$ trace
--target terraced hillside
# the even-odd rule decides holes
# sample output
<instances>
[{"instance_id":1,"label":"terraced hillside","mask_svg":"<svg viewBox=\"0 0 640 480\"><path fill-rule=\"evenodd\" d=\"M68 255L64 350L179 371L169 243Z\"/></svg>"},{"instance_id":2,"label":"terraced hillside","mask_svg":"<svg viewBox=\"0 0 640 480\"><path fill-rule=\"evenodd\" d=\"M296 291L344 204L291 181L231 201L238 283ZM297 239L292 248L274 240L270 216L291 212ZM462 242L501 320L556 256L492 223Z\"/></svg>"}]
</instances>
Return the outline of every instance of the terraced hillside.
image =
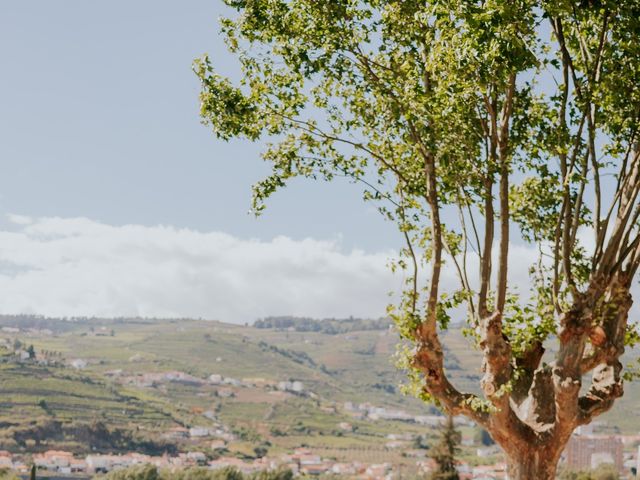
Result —
<instances>
[{"instance_id":1,"label":"terraced hillside","mask_svg":"<svg viewBox=\"0 0 640 480\"><path fill-rule=\"evenodd\" d=\"M405 375L394 367L393 357L398 339L393 331L386 327L341 332L298 331L294 328L259 328L196 320L88 319L63 320L28 317L0 317L0 340L5 346L0 358L0 426L0 448L21 451L63 447L75 451L118 451L131 450L162 451L199 449L214 455L222 437L227 450L240 456L253 456L257 445L278 453L306 444L335 458L356 459L374 456L396 462L407 461L401 453L412 448L412 442L400 441L396 447L389 447L390 438L411 438L417 435L434 436L433 428L404 419L438 412L399 392ZM447 368L455 383L465 390L478 389L481 359L456 328L443 336L448 353ZM627 395L605 419L606 429L635 434L640 427L632 414L637 385L627 386ZM472 428L462 427L467 438L475 435ZM25 353L32 344L35 359ZM205 434L188 436L188 429Z\"/></svg>"}]
</instances>

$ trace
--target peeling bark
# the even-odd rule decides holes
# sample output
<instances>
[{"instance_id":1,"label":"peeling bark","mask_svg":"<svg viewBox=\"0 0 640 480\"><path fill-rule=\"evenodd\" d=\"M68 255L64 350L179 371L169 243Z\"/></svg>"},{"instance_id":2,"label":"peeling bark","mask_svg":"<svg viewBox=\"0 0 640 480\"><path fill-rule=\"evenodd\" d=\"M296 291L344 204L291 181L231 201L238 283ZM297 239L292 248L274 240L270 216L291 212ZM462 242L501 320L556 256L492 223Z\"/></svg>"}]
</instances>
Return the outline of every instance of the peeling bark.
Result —
<instances>
[{"instance_id":1,"label":"peeling bark","mask_svg":"<svg viewBox=\"0 0 640 480\"><path fill-rule=\"evenodd\" d=\"M579 422L581 424L589 423L593 418L609 410L613 405L616 399L622 396L624 392L620 373L623 367L619 361L615 361L610 364L601 365L594 370L593 375L592 384L587 394L579 398L580 415Z\"/></svg>"},{"instance_id":2,"label":"peeling bark","mask_svg":"<svg viewBox=\"0 0 640 480\"><path fill-rule=\"evenodd\" d=\"M529 395L529 391L535 379L535 375L545 351L544 347L540 341L535 341L522 356L515 359L515 366L519 373L518 377L513 381L512 399L518 404L527 399Z\"/></svg>"},{"instance_id":3,"label":"peeling bark","mask_svg":"<svg viewBox=\"0 0 640 480\"><path fill-rule=\"evenodd\" d=\"M486 396L501 414L506 415L509 410L509 394L502 387L508 383L511 377L511 348L502 331L502 316L500 312L496 312L481 321L480 346L484 354L483 365L484 376L481 381L481 386Z\"/></svg>"},{"instance_id":4,"label":"peeling bark","mask_svg":"<svg viewBox=\"0 0 640 480\"><path fill-rule=\"evenodd\" d=\"M426 323L418 331L419 344L414 357L414 365L424 373L425 388L449 413L467 415L488 430L496 442L502 446L508 458L510 478L517 480L532 479L553 479L560 456L574 429L608 410L623 393L622 366L618 360L624 351L624 337L631 301L626 280L612 279L598 300L580 296L571 309L561 316L560 344L554 363L541 365L544 349L541 342L535 342L516 359L509 342L502 330L502 315L498 310L481 320L478 326L484 373L481 383L484 396L491 406L487 412L473 406L480 398L457 390L448 380L444 368L443 350L435 328ZM590 387L586 394L580 396L583 375L588 367L593 373ZM599 326L606 339L598 345L589 339L594 326Z\"/></svg>"},{"instance_id":5,"label":"peeling bark","mask_svg":"<svg viewBox=\"0 0 640 480\"><path fill-rule=\"evenodd\" d=\"M545 432L552 426L555 420L556 412L555 402L549 401L554 396L554 387L551 368L550 366L545 366L535 371L530 388L521 403L514 405L520 419L538 432Z\"/></svg>"}]
</instances>

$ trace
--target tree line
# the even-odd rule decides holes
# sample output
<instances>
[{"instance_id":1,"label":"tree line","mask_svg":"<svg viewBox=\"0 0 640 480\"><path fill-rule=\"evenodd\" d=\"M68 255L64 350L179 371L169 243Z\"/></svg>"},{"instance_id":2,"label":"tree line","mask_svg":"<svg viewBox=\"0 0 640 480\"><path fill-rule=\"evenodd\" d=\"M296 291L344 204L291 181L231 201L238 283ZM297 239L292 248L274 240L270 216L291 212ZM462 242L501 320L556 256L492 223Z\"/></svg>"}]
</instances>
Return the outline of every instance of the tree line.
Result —
<instances>
[{"instance_id":1,"label":"tree line","mask_svg":"<svg viewBox=\"0 0 640 480\"><path fill-rule=\"evenodd\" d=\"M263 329L272 329L285 330L290 329L297 332L317 332L332 335L341 334L359 331L380 330L386 330L392 323L389 318L369 319L356 318L352 317L341 319L330 318L324 319L316 319L308 317L282 316L270 316L263 319L256 320L253 327Z\"/></svg>"}]
</instances>

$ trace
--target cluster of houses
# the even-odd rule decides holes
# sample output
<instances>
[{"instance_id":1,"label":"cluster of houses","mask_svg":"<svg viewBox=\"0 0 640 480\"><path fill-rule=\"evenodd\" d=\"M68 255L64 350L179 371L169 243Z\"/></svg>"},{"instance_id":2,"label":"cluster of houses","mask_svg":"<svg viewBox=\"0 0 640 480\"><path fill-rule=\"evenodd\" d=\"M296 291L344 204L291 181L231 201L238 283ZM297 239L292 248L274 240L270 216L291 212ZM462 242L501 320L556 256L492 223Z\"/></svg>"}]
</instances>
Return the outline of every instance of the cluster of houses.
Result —
<instances>
[{"instance_id":1,"label":"cluster of houses","mask_svg":"<svg viewBox=\"0 0 640 480\"><path fill-rule=\"evenodd\" d=\"M337 475L363 479L390 479L395 477L394 466L389 463L368 464L360 462L343 463L323 458L309 449L299 448L292 453L276 458L265 457L251 461L247 461L232 457L223 457L209 461L204 453L198 452L183 453L176 456L152 456L135 453L115 455L90 454L83 458L77 458L71 452L52 450L32 456L31 462L26 462L5 451L0 451L0 468L6 468L24 474L28 473L32 462L39 470L51 473L68 475L77 474L93 475L138 465L149 464L165 469L182 469L194 466L201 466L213 469L232 467L246 474L281 468L288 468L297 476ZM505 470L504 464L472 468L465 464L459 464L460 478L464 480L486 478L503 479ZM416 462L418 470L422 473L428 474L436 466L431 459Z\"/></svg>"},{"instance_id":2,"label":"cluster of houses","mask_svg":"<svg viewBox=\"0 0 640 480\"><path fill-rule=\"evenodd\" d=\"M160 437L167 440L200 439L209 438L215 443L210 446L214 450L224 448L228 442L234 441L236 438L234 434L230 432L228 428L219 424L212 427L196 426L190 428L178 427L171 428Z\"/></svg>"},{"instance_id":3,"label":"cluster of houses","mask_svg":"<svg viewBox=\"0 0 640 480\"><path fill-rule=\"evenodd\" d=\"M206 380L193 376L184 372L178 371L157 372L127 375L120 369L106 372L105 375L115 379L120 383L144 388L147 387L154 387L166 383L175 383L197 387L202 386L208 383Z\"/></svg>"},{"instance_id":4,"label":"cluster of houses","mask_svg":"<svg viewBox=\"0 0 640 480\"><path fill-rule=\"evenodd\" d=\"M49 329L29 328L25 328L21 329L17 327L3 326L0 331L4 333L13 334L23 333L27 336L53 336L53 331Z\"/></svg>"},{"instance_id":5,"label":"cluster of houses","mask_svg":"<svg viewBox=\"0 0 640 480\"><path fill-rule=\"evenodd\" d=\"M348 463L342 463L331 460L325 459L306 448L298 448L291 454L284 455L278 458L269 458L265 457L251 462L246 462L236 458L225 457L209 462L209 467L215 469L229 467L233 467L248 475L257 471L272 470L283 467L291 470L295 475L314 476L330 474L356 477L366 479L377 479L390 478L392 471L392 467L390 463L376 464L366 464L358 462Z\"/></svg>"},{"instance_id":6,"label":"cluster of houses","mask_svg":"<svg viewBox=\"0 0 640 480\"><path fill-rule=\"evenodd\" d=\"M53 450L34 455L29 461L5 451L0 451L0 467L27 474L32 463L40 470L60 474L79 474L92 475L143 464L151 464L164 469L181 469L197 466L213 469L233 467L246 474L286 467L297 476L335 475L363 479L383 479L388 480L399 477L398 466L387 463L340 462L325 458L307 448L298 448L292 453L274 457L264 457L249 461L225 456L211 460L202 452L182 453L176 456L152 456L135 453L116 455L90 454L83 458L77 458L70 452ZM609 455L607 463L613 463L622 474L632 458L623 458L621 444L624 440L616 436L578 435L573 438L564 459L569 467L594 468L594 464L574 464L577 460L586 461L587 455L592 463L594 458L605 457L604 452ZM507 467L503 461L490 461L485 465L472 465L460 460L457 467L460 480L507 480ZM435 462L422 454L410 455L411 451L407 450L407 457L421 457L414 460L418 474L428 475L436 468ZM195 437L212 434L193 428L179 433ZM410 438L399 434L391 434L386 438L391 442L406 442ZM223 439L213 439L210 448L215 449L226 444Z\"/></svg>"},{"instance_id":7,"label":"cluster of houses","mask_svg":"<svg viewBox=\"0 0 640 480\"><path fill-rule=\"evenodd\" d=\"M256 387L269 388L286 392L301 394L305 393L305 388L302 382L298 381L282 381L278 382L259 378L247 378L239 379L218 374L212 374L205 379L197 377L181 371L151 372L153 373L128 374L121 369L105 372L105 375L116 380L120 383L145 388L154 387L168 383L173 383L197 387L206 386L252 388Z\"/></svg>"},{"instance_id":8,"label":"cluster of houses","mask_svg":"<svg viewBox=\"0 0 640 480\"><path fill-rule=\"evenodd\" d=\"M283 381L277 383L277 389L281 391L290 392L300 394L304 393L305 389L303 383L299 381Z\"/></svg>"},{"instance_id":9,"label":"cluster of houses","mask_svg":"<svg viewBox=\"0 0 640 480\"><path fill-rule=\"evenodd\" d=\"M310 476L333 475L369 480L389 480L398 477L397 468L390 463L339 462L323 458L306 448L300 448L289 454L276 458L265 457L248 462L235 457L222 457L208 462L205 455L199 452L193 452L172 457L166 455L157 457L133 453L122 455L87 455L84 459L76 458L69 452L59 451L50 451L33 456L33 462L39 469L54 473L65 474L84 474L91 475L143 464L151 464L164 469L182 469L194 466L206 467L213 470L229 467L235 468L245 474L252 474L257 472L282 468L290 469L295 476ZM490 465L471 466L461 461L458 465L459 479L464 480L507 480L506 465L502 462ZM5 467L21 472L27 472L29 467L19 460L15 460L6 452L0 452L0 467ZM432 459L416 461L417 473L427 475L435 469L435 464Z\"/></svg>"},{"instance_id":10,"label":"cluster of houses","mask_svg":"<svg viewBox=\"0 0 640 480\"><path fill-rule=\"evenodd\" d=\"M71 452L51 450L40 454L33 455L32 462L40 470L65 474L82 473L90 474L105 473L113 470L125 468L141 464L152 464L162 468L183 468L206 464L207 458L203 452L195 452L183 453L176 456L152 456L136 453L130 453L122 455L113 455L91 454L83 458L76 458Z\"/></svg>"},{"instance_id":11,"label":"cluster of houses","mask_svg":"<svg viewBox=\"0 0 640 480\"><path fill-rule=\"evenodd\" d=\"M397 409L391 409L383 407L378 407L367 402L365 403L355 404L351 402L345 402L343 406L344 412L357 419L382 420L387 420L411 422L427 426L436 427L442 425L446 418L441 415L414 415L408 412ZM455 416L454 423L458 426L474 426L473 422L465 417L461 416Z\"/></svg>"},{"instance_id":12,"label":"cluster of houses","mask_svg":"<svg viewBox=\"0 0 640 480\"><path fill-rule=\"evenodd\" d=\"M53 450L34 455L31 461L39 470L59 474L84 474L91 475L126 468L137 465L149 464L165 469L180 469L196 466L203 466L213 469L233 467L247 474L284 467L289 469L296 475L310 475L333 474L356 476L360 478L377 479L388 478L392 471L390 463L367 465L356 462L348 464L335 462L326 460L306 449L298 449L292 454L275 459L262 458L251 461L246 461L233 457L223 457L215 460L207 461L207 457L201 452L184 453L177 456L151 456L135 453L120 455L108 455L92 454L82 458L75 457L71 452ZM28 473L31 465L5 451L0 451L0 468L5 468L24 474Z\"/></svg>"}]
</instances>

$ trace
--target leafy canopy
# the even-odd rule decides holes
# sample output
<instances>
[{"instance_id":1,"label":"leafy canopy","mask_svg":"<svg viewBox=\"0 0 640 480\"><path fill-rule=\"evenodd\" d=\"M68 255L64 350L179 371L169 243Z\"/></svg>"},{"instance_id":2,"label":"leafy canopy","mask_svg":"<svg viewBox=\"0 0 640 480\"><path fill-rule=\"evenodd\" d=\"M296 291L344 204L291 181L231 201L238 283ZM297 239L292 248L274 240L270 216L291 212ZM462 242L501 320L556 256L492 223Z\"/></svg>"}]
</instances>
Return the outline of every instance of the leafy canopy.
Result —
<instances>
[{"instance_id":1,"label":"leafy canopy","mask_svg":"<svg viewBox=\"0 0 640 480\"><path fill-rule=\"evenodd\" d=\"M399 306L389 310L402 336L415 343L405 358L420 395L443 403L450 411L467 413L484 425L491 425L494 439L506 443L487 416L510 410L509 395L519 404L531 385L542 355L541 343L557 334L562 344L551 383L556 400L578 406L565 415L550 412L541 423L556 421L559 445L574 426L611 406L609 400L621 394L618 361L625 345L638 339L627 322L630 286L640 261L637 200L640 183L637 130L640 103L640 6L636 0L492 0L478 1L456 0L225 0L236 13L220 22L228 47L239 60L243 74L237 85L219 73L206 55L193 66L202 83L201 116L221 139L240 137L268 143L262 155L272 166L272 174L254 187L253 209L260 214L268 197L295 177L330 180L344 176L362 185L365 200L375 202L383 215L394 223L407 241L394 268L404 271L407 287ZM458 393L446 380L437 330L448 326L452 316L467 319L468 331L485 354L484 399ZM539 254L531 261L529 289L514 289L508 273L510 268L512 244L528 244ZM609 374L605 393L578 401L580 376L598 366ZM443 265L458 276L457 286L441 285Z\"/></svg>"}]
</instances>

